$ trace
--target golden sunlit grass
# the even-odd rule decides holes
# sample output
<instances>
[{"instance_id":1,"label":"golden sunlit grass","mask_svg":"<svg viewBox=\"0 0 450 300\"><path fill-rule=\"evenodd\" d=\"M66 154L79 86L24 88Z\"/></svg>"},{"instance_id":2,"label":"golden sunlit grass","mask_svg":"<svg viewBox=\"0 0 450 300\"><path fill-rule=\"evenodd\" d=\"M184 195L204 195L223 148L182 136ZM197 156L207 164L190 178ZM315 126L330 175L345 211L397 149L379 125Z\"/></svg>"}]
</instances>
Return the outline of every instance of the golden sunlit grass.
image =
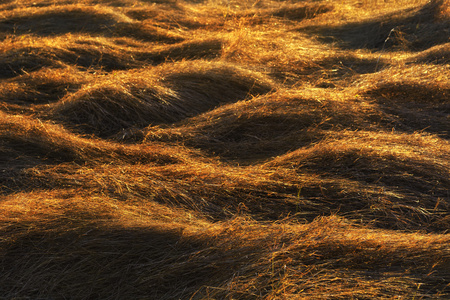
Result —
<instances>
[{"instance_id":1,"label":"golden sunlit grass","mask_svg":"<svg viewBox=\"0 0 450 300\"><path fill-rule=\"evenodd\" d=\"M445 299L450 297L450 211L450 105L450 2L446 0L385 1L369 0L310 1L132 0L14 0L0 3L0 271L0 299Z\"/></svg>"}]
</instances>

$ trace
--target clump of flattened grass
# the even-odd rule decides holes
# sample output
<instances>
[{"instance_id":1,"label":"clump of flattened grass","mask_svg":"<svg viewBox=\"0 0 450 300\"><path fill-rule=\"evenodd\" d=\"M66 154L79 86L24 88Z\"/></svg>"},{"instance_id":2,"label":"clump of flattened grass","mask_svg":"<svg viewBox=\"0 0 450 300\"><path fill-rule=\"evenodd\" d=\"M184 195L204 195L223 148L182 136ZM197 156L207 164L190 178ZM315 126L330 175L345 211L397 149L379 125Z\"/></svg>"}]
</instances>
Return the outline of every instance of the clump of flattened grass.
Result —
<instances>
[{"instance_id":1,"label":"clump of flattened grass","mask_svg":"<svg viewBox=\"0 0 450 300\"><path fill-rule=\"evenodd\" d=\"M43 122L41 120L19 115L10 115L0 111L1 123L1 132L4 150L16 152L15 157L10 157L12 158L30 155L52 157L58 160L69 161L75 160L77 156L77 152L82 155L83 148L73 147L70 135L64 129L57 125ZM98 148L93 146L93 149ZM91 145L94 146L93 142Z\"/></svg>"},{"instance_id":2,"label":"clump of flattened grass","mask_svg":"<svg viewBox=\"0 0 450 300\"><path fill-rule=\"evenodd\" d=\"M447 44L438 45L424 51L420 52L410 59L409 62L422 63L445 64L450 64L450 43L445 43Z\"/></svg>"},{"instance_id":3,"label":"clump of flattened grass","mask_svg":"<svg viewBox=\"0 0 450 300\"><path fill-rule=\"evenodd\" d=\"M164 93L164 88L159 85L155 79L148 76L144 79L146 80L133 78L131 82L124 83L120 81L115 81L114 78L105 80L99 83L86 85L74 93L69 94L53 107L51 113L53 117L64 122L72 125L86 132L99 134L105 136L114 134L125 128L129 128L135 126L144 126L150 123L167 121L167 117L171 122L176 117L169 113L165 113L165 109L175 96L169 92Z\"/></svg>"},{"instance_id":4,"label":"clump of flattened grass","mask_svg":"<svg viewBox=\"0 0 450 300\"><path fill-rule=\"evenodd\" d=\"M178 64L171 64L159 68L159 73L163 78L163 82L183 99L193 104L195 100L201 103L211 103L208 110L220 104L244 100L254 95L265 94L277 88L276 83L262 73L257 71L237 66L236 64L231 64L220 62L209 62L196 60L192 62L182 62Z\"/></svg>"},{"instance_id":5,"label":"clump of flattened grass","mask_svg":"<svg viewBox=\"0 0 450 300\"><path fill-rule=\"evenodd\" d=\"M31 34L45 37L62 35L72 33L85 34L95 36L111 37L118 36L131 36L136 39L146 40L152 42L165 42L170 43L182 41L183 39L180 35L169 30L157 27L151 22L144 21L140 22L135 21L118 11L106 6L78 4L80 5L70 5L40 8L36 7L24 8L8 11L0 23L0 32L7 34Z\"/></svg>"},{"instance_id":6,"label":"clump of flattened grass","mask_svg":"<svg viewBox=\"0 0 450 300\"><path fill-rule=\"evenodd\" d=\"M449 4L444 0L433 0L416 9L412 9L400 10L394 13L390 12L386 15L372 17L353 23L345 23L334 26L324 25L303 27L298 30L309 32L319 36L319 38L326 42L334 42L343 48L348 49L399 49L422 50L441 44L448 42L448 38L450 29L450 24L447 20L440 17L440 12Z\"/></svg>"},{"instance_id":7,"label":"clump of flattened grass","mask_svg":"<svg viewBox=\"0 0 450 300\"><path fill-rule=\"evenodd\" d=\"M1 205L2 219L10 223L2 229L2 235L10 237L2 242L3 265L8 267L5 275L1 277L0 291L7 296L23 296L44 297L75 294L85 297L137 297L144 295L160 299L187 298L199 299L233 297L248 299L257 297L267 299L285 296L295 299L300 297L313 298L325 294L329 297L344 298L351 296L385 299L400 295L412 298L416 296L447 296L449 291L447 286L449 257L446 247L448 237L440 235L409 234L358 228L341 218L334 217L320 218L309 224L263 224L241 218L213 225L191 216L191 221L182 223L175 218L161 218L157 215L168 215L156 206L150 207L147 215L137 215L131 206L120 205L109 198L99 199L91 196L86 202L79 195L65 199L53 191L45 197L35 193L32 201L24 201L25 194L11 196ZM37 214L28 213L32 206Z\"/></svg>"},{"instance_id":8,"label":"clump of flattened grass","mask_svg":"<svg viewBox=\"0 0 450 300\"><path fill-rule=\"evenodd\" d=\"M333 6L323 4L301 3L289 3L287 2L282 4L276 3L269 5L261 2L256 2L250 5L236 5L232 11L228 12L235 17L242 19L244 19L251 24L268 24L273 23L274 19L278 20L299 22L305 19L312 19L317 16L333 10Z\"/></svg>"},{"instance_id":9,"label":"clump of flattened grass","mask_svg":"<svg viewBox=\"0 0 450 300\"><path fill-rule=\"evenodd\" d=\"M171 45L165 45L162 47L156 48L152 51L138 52L134 55L138 60L150 63L151 64L156 64L173 61L191 60L200 59L212 59L217 58L221 55L223 44L222 40L218 39L201 39L197 40L192 40Z\"/></svg>"},{"instance_id":10,"label":"clump of flattened grass","mask_svg":"<svg viewBox=\"0 0 450 300\"><path fill-rule=\"evenodd\" d=\"M45 164L55 164L63 162L94 163L108 161L125 162L133 164L143 162L149 163L160 162L169 164L179 160L183 160L183 156L192 158L195 154L189 154L189 151L179 149L175 151L163 148L156 143L152 145L123 145L76 135L68 131L61 126L48 121L44 121L30 116L12 115L0 111L0 136L2 137L1 150L3 154L1 162L6 167L14 167L16 162L20 166L20 160L33 157Z\"/></svg>"},{"instance_id":11,"label":"clump of flattened grass","mask_svg":"<svg viewBox=\"0 0 450 300\"><path fill-rule=\"evenodd\" d=\"M199 157L197 153L187 150L182 147L171 147L171 152L167 149L162 150L150 145L145 145L148 151L146 157L129 149L124 149L125 154L114 153L121 160L115 160L114 164L98 164L89 162L86 166L76 166L69 164L60 164L55 166L41 165L26 170L25 174L28 184L44 190L55 188L75 188L82 187L92 195L108 195L118 200L136 203L158 203L173 208L180 208L216 221L232 218L235 213L244 212L259 220L275 220L296 211L295 187L269 179L266 173L255 170L231 168L214 160ZM315 216L327 208L317 208L307 213ZM139 155L144 159L132 158L133 154ZM137 162L134 164L124 164L128 161ZM20 185L20 189L28 190Z\"/></svg>"},{"instance_id":12,"label":"clump of flattened grass","mask_svg":"<svg viewBox=\"0 0 450 300\"><path fill-rule=\"evenodd\" d=\"M307 19L316 17L318 15L323 14L332 10L334 8L330 5L318 4L304 4L300 5L296 4L294 5L288 5L274 10L272 13L273 16L284 18L293 21L299 21L303 19Z\"/></svg>"},{"instance_id":13,"label":"clump of flattened grass","mask_svg":"<svg viewBox=\"0 0 450 300\"><path fill-rule=\"evenodd\" d=\"M76 92L68 95L52 108L52 115L58 119L75 125L83 130L105 136L114 134L125 128L136 127L144 127L150 124L162 124L173 123L211 109L221 104L243 100L253 93L261 93L268 92L273 86L272 82L257 73L225 64L202 62L198 61L195 65L187 62L170 65L163 65L157 69L151 68L135 71L132 75L128 73L114 74L100 78L95 84L86 85Z\"/></svg>"},{"instance_id":14,"label":"clump of flattened grass","mask_svg":"<svg viewBox=\"0 0 450 300\"><path fill-rule=\"evenodd\" d=\"M179 141L190 146L205 150L211 154L219 155L223 158L240 162L252 163L286 153L290 151L317 143L323 138L327 130L339 131L343 128L364 129L371 126L378 126L384 122L386 127L391 125L386 115L378 112L375 107L350 99L343 101L337 97L335 99L326 94L315 89L305 89L301 91L279 91L244 101L223 106L168 128L159 128L151 127L147 128L146 140Z\"/></svg>"},{"instance_id":15,"label":"clump of flattened grass","mask_svg":"<svg viewBox=\"0 0 450 300\"><path fill-rule=\"evenodd\" d=\"M449 93L450 85L447 79L450 74L449 68L444 64L426 64L420 65L412 64L408 64L400 68L390 67L383 70L376 74L370 75L360 80L360 84L364 87L366 94L377 99L384 98L386 104L391 103L406 104L404 103L414 104L437 105L446 103L449 97Z\"/></svg>"},{"instance_id":16,"label":"clump of flattened grass","mask_svg":"<svg viewBox=\"0 0 450 300\"><path fill-rule=\"evenodd\" d=\"M165 43L170 44L184 41L186 39L180 34L167 29L161 28L156 23L156 25L151 22L141 21L143 22L121 23L116 25L112 31L111 36L130 36L138 40L155 43Z\"/></svg>"},{"instance_id":17,"label":"clump of flattened grass","mask_svg":"<svg viewBox=\"0 0 450 300\"><path fill-rule=\"evenodd\" d=\"M4 31L16 34L24 34L31 33L44 36L78 32L82 32L96 34L103 32L108 32L108 28L112 27L119 22L123 21L127 21L123 16L112 10L105 7L76 5L64 5L66 6L46 7L41 8L37 7L21 8L7 12L0 24L0 31Z\"/></svg>"},{"instance_id":18,"label":"clump of flattened grass","mask_svg":"<svg viewBox=\"0 0 450 300\"><path fill-rule=\"evenodd\" d=\"M28 116L12 115L0 111L0 167L5 171L0 174L0 193L13 193L23 190L61 188L72 186L77 187L81 185L92 192L92 185L88 175L94 166L103 164L124 165L136 165L143 164L151 166L176 164L181 162L194 160L199 157L198 153L182 147L170 147L156 142L149 145L125 145L76 135L66 130L59 125ZM98 182L95 176L99 176L98 171L91 182ZM80 166L85 166L86 170L79 171ZM101 191L104 186L100 186Z\"/></svg>"},{"instance_id":19,"label":"clump of flattened grass","mask_svg":"<svg viewBox=\"0 0 450 300\"><path fill-rule=\"evenodd\" d=\"M392 103L403 104L407 103L428 104L443 104L447 102L450 97L450 87L440 86L434 83L428 84L423 84L405 81L406 82L388 82L382 83L374 89L368 91L366 95L383 98L385 103Z\"/></svg>"},{"instance_id":20,"label":"clump of flattened grass","mask_svg":"<svg viewBox=\"0 0 450 300\"><path fill-rule=\"evenodd\" d=\"M379 105L380 109L396 118L401 123L404 130L410 131L424 131L438 134L444 137L448 137L449 119L448 120L450 90L450 86L447 79L450 74L448 68L444 65L420 65L412 64L400 70L393 68L389 68L384 70L379 73L367 78L367 84L363 93L371 99L375 100Z\"/></svg>"},{"instance_id":21,"label":"clump of flattened grass","mask_svg":"<svg viewBox=\"0 0 450 300\"><path fill-rule=\"evenodd\" d=\"M148 212L153 215L157 210L159 215L154 221L146 218L145 223L140 222L133 207L119 203L111 198L89 196L81 190L54 190L45 192L19 193L3 198L0 205L1 221L9 224L0 228L2 236L9 236L1 241L2 265L6 269L0 284L0 293L5 297L23 295L40 298L74 294L86 298L94 295L101 297L138 295L142 293L149 295L164 295L161 284L172 284L172 271L162 270L165 265L179 262L178 271L189 272L189 264L183 264L180 258L184 256L188 257L201 249L205 242L195 237L191 239L180 232L180 226L170 222L164 227L160 226L163 215L167 220L174 220L182 215L164 207L152 205L148 206ZM127 264L130 260L134 260L137 268L128 273L129 283L124 283L121 278L123 274L122 266L116 262L111 264L111 259L118 254L122 257L122 263ZM153 262L159 266L154 270L162 271L159 281L147 281L144 277L139 278L138 273L155 268L146 264ZM151 259L135 260L139 255L152 252ZM111 289L111 284L127 285L125 289ZM136 252L125 251L132 243ZM193 280L185 283L188 285L198 281L196 275ZM26 278L26 283L17 284L20 279ZM106 250L112 246L117 249L113 252ZM181 289L174 294L184 294ZM100 260L103 267L98 268ZM117 222L121 217L124 222ZM117 214L119 206L121 213ZM142 241L138 246L137 240ZM172 248L176 244L178 249ZM191 287L190 293L194 292Z\"/></svg>"},{"instance_id":22,"label":"clump of flattened grass","mask_svg":"<svg viewBox=\"0 0 450 300\"><path fill-rule=\"evenodd\" d=\"M44 67L61 67L63 63L41 54L39 49L27 48L17 49L18 48L5 52L0 53L0 79L5 79L17 76L22 74L28 72L36 71ZM7 44L7 41L3 42Z\"/></svg>"},{"instance_id":23,"label":"clump of flattened grass","mask_svg":"<svg viewBox=\"0 0 450 300\"><path fill-rule=\"evenodd\" d=\"M193 30L201 28L207 28L216 25L220 25L223 21L214 14L206 13L203 11L189 5L188 3L180 1L175 1L171 3L167 1L163 1L156 5L154 4L150 6L138 6L127 9L125 13L129 17L139 21L146 21L151 20L161 26L159 27L174 27L183 30Z\"/></svg>"},{"instance_id":24,"label":"clump of flattened grass","mask_svg":"<svg viewBox=\"0 0 450 300\"><path fill-rule=\"evenodd\" d=\"M94 38L86 36L67 34L67 35L56 37L48 37L36 39L29 35L7 39L3 42L0 57L0 66L3 66L0 77L5 79L37 71L43 68L79 68L80 70L99 69L107 71L130 68L138 65L132 58L132 52L111 43L108 39L102 38Z\"/></svg>"},{"instance_id":25,"label":"clump of flattened grass","mask_svg":"<svg viewBox=\"0 0 450 300\"><path fill-rule=\"evenodd\" d=\"M23 105L42 104L47 104L57 101L70 91L75 90L88 81L89 76L73 67L67 66L63 68L43 68L38 71L21 75L4 82L3 86L0 89L0 94L5 102Z\"/></svg>"},{"instance_id":26,"label":"clump of flattened grass","mask_svg":"<svg viewBox=\"0 0 450 300\"><path fill-rule=\"evenodd\" d=\"M432 295L439 297L449 293L445 281L433 276L428 277L433 267L427 263L431 251L435 256L437 269L444 270L448 264L448 256L445 249L441 244L448 237L438 236L430 238L435 242L423 243L422 236L415 234L406 235L381 232L373 235L371 230L352 228L352 225L339 218L319 218L310 224L290 227L283 225L277 228L273 226L253 231L245 225L236 224L228 230L239 235L242 239L234 243L229 239L221 248L235 249L233 245L241 245L242 251L246 254L245 247L249 247L248 259L251 262L242 264L234 273L231 279L216 286L206 286L200 292L200 298L221 297L229 296L246 299L258 297L266 299L275 299L286 296L292 299L320 299L331 298L342 299L354 297L373 299L389 299L400 294L409 297ZM264 246L266 240L274 242L271 247ZM411 274L404 270L405 265L411 266ZM254 245L263 250L255 253ZM429 267L419 267L418 261ZM448 272L443 271L445 277L449 276ZM418 288L418 281L423 282ZM237 228L246 229L246 231L241 231Z\"/></svg>"},{"instance_id":27,"label":"clump of flattened grass","mask_svg":"<svg viewBox=\"0 0 450 300\"><path fill-rule=\"evenodd\" d=\"M177 61L189 59L213 59L220 56L222 49L222 41L218 39L200 39L168 45L154 45L150 47L147 43L130 40L99 37L91 37L84 35L67 34L63 36L42 38L36 41L31 35L21 38L11 38L4 41L0 50L0 79L6 79L37 71L43 68L61 68L76 67L81 70L92 72L109 72L137 68L143 65L154 65L163 63L167 61Z\"/></svg>"},{"instance_id":28,"label":"clump of flattened grass","mask_svg":"<svg viewBox=\"0 0 450 300\"><path fill-rule=\"evenodd\" d=\"M350 133L342 140L327 139L311 147L298 150L279 157L267 163L265 167L297 170L299 174L315 174L324 180L323 197L340 207L339 212L351 218L360 216L371 220L378 226L386 228L409 228L413 227L431 230L444 231L447 225L442 226L441 218L449 208L448 196L447 192L450 185L449 177L448 154L449 144L435 137L426 135L397 134L365 132ZM307 188L298 193L307 198L313 196L307 184L302 184ZM333 188L327 192L327 186ZM355 195L354 188L359 191ZM336 193L340 188L342 192ZM286 177L287 181L293 180ZM356 210L357 206L361 211Z\"/></svg>"}]
</instances>

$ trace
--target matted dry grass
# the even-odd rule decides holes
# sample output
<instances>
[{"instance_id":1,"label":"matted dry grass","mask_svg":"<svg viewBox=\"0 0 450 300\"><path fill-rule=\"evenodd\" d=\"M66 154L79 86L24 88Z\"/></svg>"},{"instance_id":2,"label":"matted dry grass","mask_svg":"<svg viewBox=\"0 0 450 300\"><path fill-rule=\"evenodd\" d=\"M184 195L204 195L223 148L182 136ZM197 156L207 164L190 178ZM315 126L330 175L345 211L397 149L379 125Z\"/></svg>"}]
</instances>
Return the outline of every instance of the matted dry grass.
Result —
<instances>
[{"instance_id":1,"label":"matted dry grass","mask_svg":"<svg viewBox=\"0 0 450 300\"><path fill-rule=\"evenodd\" d=\"M450 134L450 2L446 0L385 1L369 0L310 1L132 0L13 0L0 3L0 278L0 299L446 299L450 297Z\"/></svg>"}]
</instances>

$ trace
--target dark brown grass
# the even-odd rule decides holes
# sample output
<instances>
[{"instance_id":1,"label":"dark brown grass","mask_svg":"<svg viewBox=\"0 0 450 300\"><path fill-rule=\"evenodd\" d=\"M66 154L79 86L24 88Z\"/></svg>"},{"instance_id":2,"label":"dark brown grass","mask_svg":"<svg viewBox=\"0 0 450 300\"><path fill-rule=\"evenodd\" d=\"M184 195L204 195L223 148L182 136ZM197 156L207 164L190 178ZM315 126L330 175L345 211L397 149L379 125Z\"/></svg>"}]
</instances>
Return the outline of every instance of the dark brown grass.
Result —
<instances>
[{"instance_id":1,"label":"dark brown grass","mask_svg":"<svg viewBox=\"0 0 450 300\"><path fill-rule=\"evenodd\" d=\"M449 62L449 0L343 1L246 1L92 0L30 1L19 0L0 3L0 299L397 299L447 299L450 295L450 253L448 231L450 225Z\"/></svg>"}]
</instances>

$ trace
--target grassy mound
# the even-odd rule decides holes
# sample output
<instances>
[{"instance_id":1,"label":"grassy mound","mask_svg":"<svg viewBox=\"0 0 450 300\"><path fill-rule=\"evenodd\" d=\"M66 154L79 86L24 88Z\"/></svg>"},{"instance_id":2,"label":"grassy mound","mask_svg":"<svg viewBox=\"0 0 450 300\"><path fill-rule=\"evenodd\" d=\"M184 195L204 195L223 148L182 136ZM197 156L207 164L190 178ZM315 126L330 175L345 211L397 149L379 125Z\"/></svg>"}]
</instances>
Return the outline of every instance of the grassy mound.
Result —
<instances>
[{"instance_id":1,"label":"grassy mound","mask_svg":"<svg viewBox=\"0 0 450 300\"><path fill-rule=\"evenodd\" d=\"M348 24L340 24L332 27L328 26L315 26L308 28L311 32L318 33L323 36L321 38L327 41L334 40L343 47L352 49L356 48L383 49L387 48L400 49L410 49L423 50L449 41L450 24L448 18L441 16L441 12L444 11L449 4L447 0L434 0L419 8L415 8L399 9L398 11L390 12L386 15L365 18L363 20Z\"/></svg>"},{"instance_id":2,"label":"grassy mound","mask_svg":"<svg viewBox=\"0 0 450 300\"><path fill-rule=\"evenodd\" d=\"M245 99L249 94L269 92L272 87L272 82L257 73L222 64L213 64L206 62L197 62L196 64L186 63L177 64L160 69L149 69L135 72L131 77L129 72L100 77L96 84L89 83L73 94L69 94L53 107L52 114L62 120L78 125L88 131L105 136L117 133L122 129L134 127L142 127L152 124L160 124L173 123L211 109L221 104Z\"/></svg>"},{"instance_id":3,"label":"grassy mound","mask_svg":"<svg viewBox=\"0 0 450 300\"><path fill-rule=\"evenodd\" d=\"M291 169L300 174L317 174L327 184L322 192L325 198L332 199L341 213L352 215L356 209L359 216L370 219L380 226L394 227L429 226L435 228L439 226L445 232L448 225L441 224L441 217L434 219L433 213L440 214L438 206L443 204L442 214L448 209L447 204L439 202L446 197L449 173L448 156L444 150L449 144L431 136L362 132L349 132L340 140L326 140L306 149L301 149L277 158L266 164L271 168L275 167ZM305 197L313 196L307 184L303 186L307 189L299 190L299 196L305 193ZM435 221L439 222L433 225Z\"/></svg>"},{"instance_id":4,"label":"grassy mound","mask_svg":"<svg viewBox=\"0 0 450 300\"><path fill-rule=\"evenodd\" d=\"M344 99L337 97L330 97L321 91L314 89L308 93L293 91L277 92L257 97L250 100L226 105L170 128L159 128L151 127L147 128L146 141L157 140L175 141L180 140L192 146L220 155L221 157L240 161L254 161L258 159L267 159L301 147L312 145L320 141L328 131L339 131L343 128L362 129L368 127L383 124L387 127L393 125L389 120L389 116L380 112L375 108L352 99Z\"/></svg>"}]
</instances>

